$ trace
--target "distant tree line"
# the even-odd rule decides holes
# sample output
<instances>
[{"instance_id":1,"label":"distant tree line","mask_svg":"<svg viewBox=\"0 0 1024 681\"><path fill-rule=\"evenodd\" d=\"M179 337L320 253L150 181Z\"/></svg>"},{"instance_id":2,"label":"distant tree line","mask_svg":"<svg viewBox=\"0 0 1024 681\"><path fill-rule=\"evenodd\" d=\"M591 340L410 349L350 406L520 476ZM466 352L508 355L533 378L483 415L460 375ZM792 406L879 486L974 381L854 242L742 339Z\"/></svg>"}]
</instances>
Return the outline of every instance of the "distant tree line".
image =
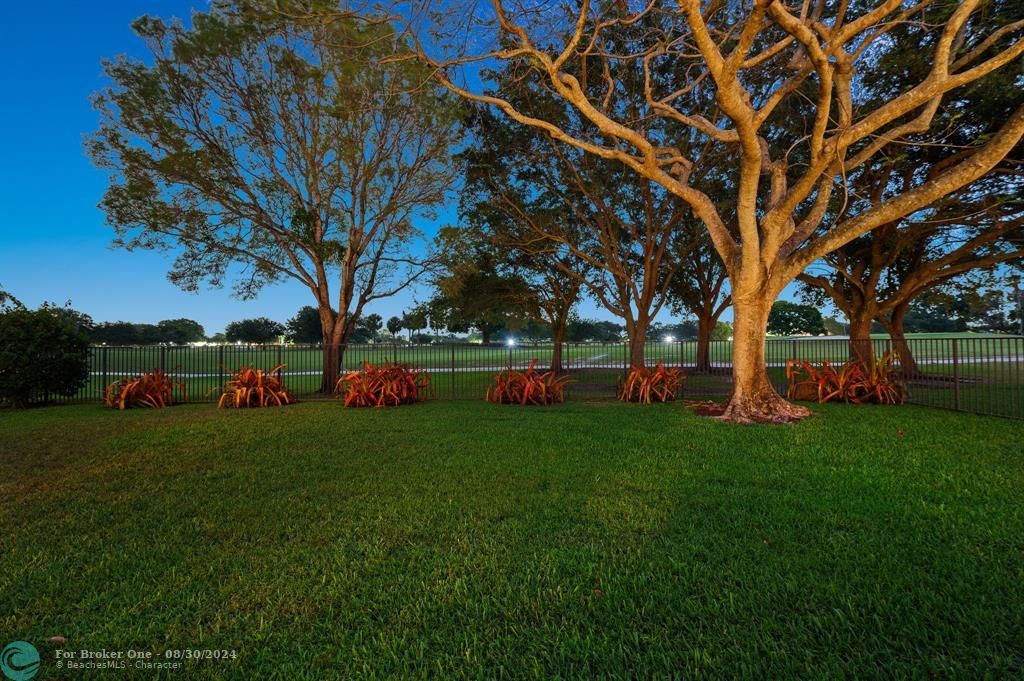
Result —
<instances>
[{"instance_id":1,"label":"distant tree line","mask_svg":"<svg viewBox=\"0 0 1024 681\"><path fill-rule=\"evenodd\" d=\"M90 325L86 329L87 334L92 342L98 344L117 345L182 344L204 340L206 336L203 326L194 320L180 318L161 321L155 324L137 323L123 321L105 322Z\"/></svg>"}]
</instances>

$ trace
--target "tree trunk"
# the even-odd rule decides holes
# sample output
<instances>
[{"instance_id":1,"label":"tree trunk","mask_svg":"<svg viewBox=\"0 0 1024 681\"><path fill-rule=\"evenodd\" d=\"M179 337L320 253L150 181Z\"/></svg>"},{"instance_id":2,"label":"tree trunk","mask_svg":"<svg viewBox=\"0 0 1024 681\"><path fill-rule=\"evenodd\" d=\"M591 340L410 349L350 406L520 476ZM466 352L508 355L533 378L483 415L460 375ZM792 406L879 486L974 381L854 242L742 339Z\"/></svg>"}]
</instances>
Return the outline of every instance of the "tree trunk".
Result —
<instances>
[{"instance_id":1,"label":"tree trunk","mask_svg":"<svg viewBox=\"0 0 1024 681\"><path fill-rule=\"evenodd\" d=\"M491 331L488 329L482 328L480 329L482 344L486 346L490 344L491 340Z\"/></svg>"},{"instance_id":2,"label":"tree trunk","mask_svg":"<svg viewBox=\"0 0 1024 681\"><path fill-rule=\"evenodd\" d=\"M327 313L321 311L321 316L323 343L323 358L322 375L320 391L323 394L333 394L341 372L342 362L345 349L345 320L336 317L328 307Z\"/></svg>"},{"instance_id":3,"label":"tree trunk","mask_svg":"<svg viewBox=\"0 0 1024 681\"><path fill-rule=\"evenodd\" d=\"M772 385L767 372L765 353L765 343L768 317L774 297L762 291L756 298L737 297L734 301L734 336L732 354L733 376L733 392L722 416L723 420L746 424L755 423L783 423L797 421L811 414L807 408L788 402L777 393Z\"/></svg>"},{"instance_id":4,"label":"tree trunk","mask_svg":"<svg viewBox=\"0 0 1024 681\"><path fill-rule=\"evenodd\" d=\"M849 320L850 324L849 335L849 356L851 360L859 360L869 363L873 362L874 356L871 340L870 340L872 317L868 312L861 311L860 313L852 314Z\"/></svg>"},{"instance_id":5,"label":"tree trunk","mask_svg":"<svg viewBox=\"0 0 1024 681\"><path fill-rule=\"evenodd\" d=\"M324 394L332 394L335 390L338 379L340 377L341 357L341 346L325 341L323 348L323 371L320 392Z\"/></svg>"},{"instance_id":6,"label":"tree trunk","mask_svg":"<svg viewBox=\"0 0 1024 681\"><path fill-rule=\"evenodd\" d=\"M645 366L645 352L646 338L650 320L636 321L630 330L629 337L629 365L631 369L642 368Z\"/></svg>"},{"instance_id":7,"label":"tree trunk","mask_svg":"<svg viewBox=\"0 0 1024 681\"><path fill-rule=\"evenodd\" d=\"M562 346L564 333L556 333L553 339L553 343L550 367L551 371L557 374L561 374L563 370L562 363Z\"/></svg>"},{"instance_id":8,"label":"tree trunk","mask_svg":"<svg viewBox=\"0 0 1024 681\"><path fill-rule=\"evenodd\" d=\"M554 373L559 374L563 372L562 361L562 346L566 333L566 320L562 319L555 321L551 328L553 345L551 358L550 369Z\"/></svg>"},{"instance_id":9,"label":"tree trunk","mask_svg":"<svg viewBox=\"0 0 1024 681\"><path fill-rule=\"evenodd\" d=\"M909 307L909 303L899 305L895 307L889 319L884 323L892 341L893 349L899 360L901 374L905 377L913 377L919 375L919 370L904 333L904 319Z\"/></svg>"},{"instance_id":10,"label":"tree trunk","mask_svg":"<svg viewBox=\"0 0 1024 681\"><path fill-rule=\"evenodd\" d=\"M701 313L698 317L697 341L696 354L696 364L695 371L699 373L709 373L711 368L710 357L710 342L714 323L709 314Z\"/></svg>"}]
</instances>

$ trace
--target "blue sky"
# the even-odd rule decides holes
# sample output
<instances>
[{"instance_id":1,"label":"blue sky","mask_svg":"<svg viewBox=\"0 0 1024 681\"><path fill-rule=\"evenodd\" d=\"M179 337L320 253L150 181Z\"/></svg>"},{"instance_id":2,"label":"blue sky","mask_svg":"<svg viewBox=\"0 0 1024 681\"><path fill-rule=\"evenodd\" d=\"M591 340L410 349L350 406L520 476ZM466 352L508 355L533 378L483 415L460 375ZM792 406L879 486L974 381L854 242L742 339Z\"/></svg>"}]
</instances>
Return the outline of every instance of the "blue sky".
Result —
<instances>
[{"instance_id":1,"label":"blue sky","mask_svg":"<svg viewBox=\"0 0 1024 681\"><path fill-rule=\"evenodd\" d=\"M187 18L194 7L204 8L205 2L113 0L107 2L19 3L7 7L0 33L0 92L4 93L0 114L0 129L5 131L0 178L0 286L31 306L47 301L72 304L98 321L121 320L153 322L168 318L189 317L202 323L209 334L221 330L228 321L262 315L284 321L313 299L300 285L284 284L265 289L254 302L232 299L229 289L205 289L196 295L183 292L165 280L171 255L150 252L115 250L109 245L113 234L97 205L107 184L105 174L92 166L82 151L82 137L94 129L98 119L89 102L90 95L104 85L100 60L120 54L145 56L145 48L130 30L130 21L144 13ZM412 293L379 302L368 310L389 317L412 305ZM585 316L609 317L588 304L581 311Z\"/></svg>"},{"instance_id":2,"label":"blue sky","mask_svg":"<svg viewBox=\"0 0 1024 681\"><path fill-rule=\"evenodd\" d=\"M109 246L113 235L97 205L107 184L105 174L92 166L82 151L82 137L95 128L98 119L89 102L90 95L104 85L100 60L123 53L145 57L145 48L130 30L130 21L144 13L187 18L198 2L117 0L91 3L19 3L8 8L0 35L0 59L7 66L0 75L0 92L6 93L0 111L0 128L6 131L0 180L0 285L28 305L69 300L98 321L122 319L143 322L179 317L195 318L212 334L233 319L264 315L283 321L312 299L308 291L297 285L281 285L264 290L256 301L237 301L227 289L187 294L165 280L171 256L152 252L115 250ZM394 314L410 302L406 299L377 306L380 314Z\"/></svg>"}]
</instances>

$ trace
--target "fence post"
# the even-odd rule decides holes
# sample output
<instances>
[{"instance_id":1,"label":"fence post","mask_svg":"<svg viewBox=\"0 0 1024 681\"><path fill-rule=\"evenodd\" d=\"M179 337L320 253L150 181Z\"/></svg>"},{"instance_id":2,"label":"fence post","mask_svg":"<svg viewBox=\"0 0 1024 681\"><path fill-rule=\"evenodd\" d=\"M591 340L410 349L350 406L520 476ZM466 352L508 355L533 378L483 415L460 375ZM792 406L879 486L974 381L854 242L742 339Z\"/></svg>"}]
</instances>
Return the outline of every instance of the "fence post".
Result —
<instances>
[{"instance_id":1,"label":"fence post","mask_svg":"<svg viewBox=\"0 0 1024 681\"><path fill-rule=\"evenodd\" d=\"M225 381L224 370L225 372L224 363L224 345L222 344L218 346L218 387L223 387Z\"/></svg>"},{"instance_id":2,"label":"fence post","mask_svg":"<svg viewBox=\"0 0 1024 681\"><path fill-rule=\"evenodd\" d=\"M952 340L952 368L954 387L954 409L959 411L961 407L959 374L958 339L954 337Z\"/></svg>"},{"instance_id":3,"label":"fence post","mask_svg":"<svg viewBox=\"0 0 1024 681\"><path fill-rule=\"evenodd\" d=\"M451 372L451 399L455 399L456 364L455 343L450 344Z\"/></svg>"},{"instance_id":4,"label":"fence post","mask_svg":"<svg viewBox=\"0 0 1024 681\"><path fill-rule=\"evenodd\" d=\"M166 372L166 357L167 345L160 345L159 362L159 368L161 372Z\"/></svg>"},{"instance_id":5,"label":"fence post","mask_svg":"<svg viewBox=\"0 0 1024 681\"><path fill-rule=\"evenodd\" d=\"M108 348L105 344L101 350L101 377L100 394L102 400L106 389L109 384L108 373Z\"/></svg>"},{"instance_id":6,"label":"fence post","mask_svg":"<svg viewBox=\"0 0 1024 681\"><path fill-rule=\"evenodd\" d=\"M283 347L280 343L277 346L277 361L274 363L279 366L283 364ZM280 375L280 369L279 372Z\"/></svg>"}]
</instances>

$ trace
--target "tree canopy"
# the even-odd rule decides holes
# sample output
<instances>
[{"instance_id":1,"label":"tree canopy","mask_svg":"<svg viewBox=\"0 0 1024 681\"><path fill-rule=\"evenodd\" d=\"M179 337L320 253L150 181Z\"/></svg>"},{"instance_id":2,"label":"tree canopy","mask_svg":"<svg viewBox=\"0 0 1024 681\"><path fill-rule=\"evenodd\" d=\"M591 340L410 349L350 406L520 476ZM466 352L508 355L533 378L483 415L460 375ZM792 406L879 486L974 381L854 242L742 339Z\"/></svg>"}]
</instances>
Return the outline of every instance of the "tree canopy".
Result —
<instances>
[{"instance_id":1,"label":"tree canopy","mask_svg":"<svg viewBox=\"0 0 1024 681\"><path fill-rule=\"evenodd\" d=\"M146 16L132 25L153 56L145 61L121 57L105 62L105 72L113 83L94 97L102 121L86 146L95 163L110 172L110 183L101 205L124 248L173 249L178 254L168 278L186 290L232 282L238 296L252 297L264 286L280 280L296 280L311 291L320 316L325 353L325 387L333 389L340 360L338 347L346 341L367 303L403 290L423 274L424 251L413 247L418 240L417 219L429 218L446 196L456 175L449 156L460 114L451 97L430 83L427 69L414 63L383 65L380 58L399 49L402 39L387 22L355 21L345 16L329 21L307 20L263 2L216 0L207 12L193 13L190 26Z\"/></svg>"},{"instance_id":2,"label":"tree canopy","mask_svg":"<svg viewBox=\"0 0 1024 681\"><path fill-rule=\"evenodd\" d=\"M810 264L876 228L911 215L984 176L1015 148L1024 133L1024 107L1012 108L989 134L947 154L935 171L904 184L888 183L878 199L858 212L828 215L834 199L847 194L847 178L869 166L895 142L932 143L943 134L936 112L946 96L1018 61L1024 52L1024 24L1011 20L995 25L978 19L994 4L980 0L903 2L805 3L798 8L770 0L747 3L651 2L640 5L583 2L544 9L520 0L496 0L488 6L447 1L441 11L460 20L440 23L432 12L393 18L417 39L412 53L395 56L432 65L434 77L463 98L492 105L514 120L593 158L614 161L679 198L706 230L728 273L734 313L733 390L724 418L740 422L795 420L810 413L776 395L767 373L763 347L769 310L781 291ZM546 94L569 106L583 126L567 125L564 117L515 97L515 90L480 88L468 72L482 62L499 62L542 84ZM901 61L900 50L920 51L924 67L875 79L881 60ZM712 197L725 176L734 201L721 204Z\"/></svg>"},{"instance_id":3,"label":"tree canopy","mask_svg":"<svg viewBox=\"0 0 1024 681\"><path fill-rule=\"evenodd\" d=\"M259 344L279 342L286 331L285 326L277 322L264 317L241 320L229 323L225 329L225 336L227 341Z\"/></svg>"}]
</instances>

